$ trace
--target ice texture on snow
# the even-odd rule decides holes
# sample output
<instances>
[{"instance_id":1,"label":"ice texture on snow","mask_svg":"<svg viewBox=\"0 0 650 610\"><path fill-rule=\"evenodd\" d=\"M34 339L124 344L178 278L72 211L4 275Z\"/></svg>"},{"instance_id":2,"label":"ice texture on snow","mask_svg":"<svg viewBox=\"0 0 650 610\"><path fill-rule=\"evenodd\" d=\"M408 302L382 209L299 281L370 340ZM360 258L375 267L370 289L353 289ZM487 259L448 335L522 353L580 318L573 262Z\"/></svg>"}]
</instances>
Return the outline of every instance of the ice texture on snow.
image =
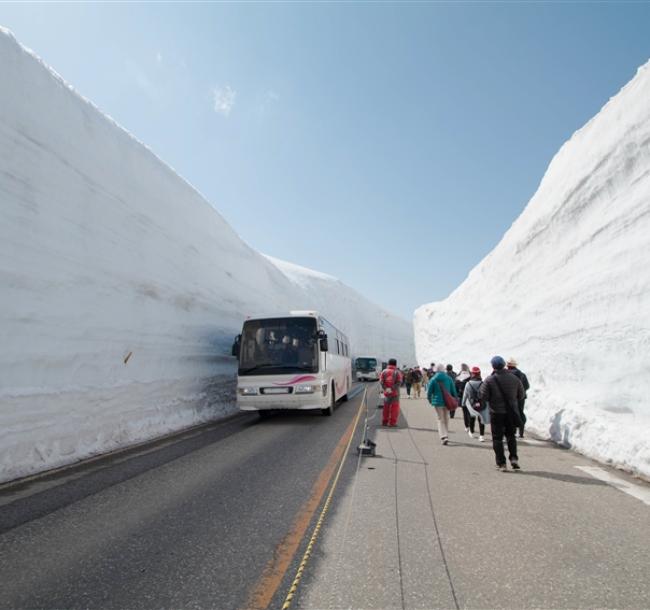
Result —
<instances>
[{"instance_id":1,"label":"ice texture on snow","mask_svg":"<svg viewBox=\"0 0 650 610\"><path fill-rule=\"evenodd\" d=\"M228 414L233 410L235 364L229 349L245 315L315 307L355 338L357 322L374 331L378 349L386 345L414 353L411 325L385 312L336 280L308 270L288 276L285 263L273 263L246 244L198 192L132 136L77 93L4 30L0 32L0 331L0 482L144 440Z\"/></svg>"},{"instance_id":2,"label":"ice texture on snow","mask_svg":"<svg viewBox=\"0 0 650 610\"><path fill-rule=\"evenodd\" d=\"M422 306L415 311L416 352L420 361L440 360L482 365L485 370L492 355L515 356L533 385L526 408L531 430L603 461L650 477L650 252L650 62L639 69L636 76L561 148L550 164L536 193L498 245L446 300Z\"/></svg>"}]
</instances>

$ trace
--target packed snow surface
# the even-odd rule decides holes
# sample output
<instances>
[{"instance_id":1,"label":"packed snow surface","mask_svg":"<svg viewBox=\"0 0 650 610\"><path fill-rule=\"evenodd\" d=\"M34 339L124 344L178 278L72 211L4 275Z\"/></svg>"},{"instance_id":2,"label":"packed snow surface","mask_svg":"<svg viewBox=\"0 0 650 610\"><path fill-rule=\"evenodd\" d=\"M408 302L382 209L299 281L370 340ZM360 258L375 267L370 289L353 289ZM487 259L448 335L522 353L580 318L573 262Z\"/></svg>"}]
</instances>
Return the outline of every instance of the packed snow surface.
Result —
<instances>
[{"instance_id":1,"label":"packed snow surface","mask_svg":"<svg viewBox=\"0 0 650 610\"><path fill-rule=\"evenodd\" d=\"M286 263L269 260L243 242L201 195L149 150L74 91L5 30L0 30L0 321L3 348L0 354L0 482L134 443L228 414L233 410L235 364L229 349L246 315L315 308L348 334L356 354L414 360L412 326L373 304L334 278Z\"/></svg>"},{"instance_id":2,"label":"packed snow surface","mask_svg":"<svg viewBox=\"0 0 650 610\"><path fill-rule=\"evenodd\" d=\"M488 373L491 355L515 356L532 384L527 407L529 429L597 459L650 477L650 243L650 62L558 151L535 194L498 245L445 301L421 306L415 313L416 352L420 362L438 361L477 364Z\"/></svg>"}]
</instances>

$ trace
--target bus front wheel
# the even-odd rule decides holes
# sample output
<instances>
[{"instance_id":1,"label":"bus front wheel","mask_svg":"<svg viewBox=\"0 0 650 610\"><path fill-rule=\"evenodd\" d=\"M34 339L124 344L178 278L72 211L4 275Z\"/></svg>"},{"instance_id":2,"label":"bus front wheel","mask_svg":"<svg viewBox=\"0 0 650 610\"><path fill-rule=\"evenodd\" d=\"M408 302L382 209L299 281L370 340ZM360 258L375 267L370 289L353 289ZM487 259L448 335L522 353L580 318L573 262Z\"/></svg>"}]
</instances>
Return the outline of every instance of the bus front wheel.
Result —
<instances>
[{"instance_id":1,"label":"bus front wheel","mask_svg":"<svg viewBox=\"0 0 650 610\"><path fill-rule=\"evenodd\" d=\"M328 407L321 409L322 414L325 416L332 416L334 412L335 404L335 389L333 383L330 389L330 403Z\"/></svg>"}]
</instances>

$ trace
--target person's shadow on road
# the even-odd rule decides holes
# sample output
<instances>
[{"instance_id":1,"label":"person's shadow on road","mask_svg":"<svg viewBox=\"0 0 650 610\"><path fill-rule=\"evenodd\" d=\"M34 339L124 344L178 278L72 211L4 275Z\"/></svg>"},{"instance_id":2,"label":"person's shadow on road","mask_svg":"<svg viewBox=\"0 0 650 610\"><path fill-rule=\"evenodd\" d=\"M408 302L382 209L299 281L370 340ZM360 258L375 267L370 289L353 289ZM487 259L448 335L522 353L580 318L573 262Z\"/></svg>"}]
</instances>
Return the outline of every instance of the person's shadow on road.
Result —
<instances>
[{"instance_id":1,"label":"person's shadow on road","mask_svg":"<svg viewBox=\"0 0 650 610\"><path fill-rule=\"evenodd\" d=\"M590 477L586 477L575 475L549 472L545 471L538 471L522 470L515 473L520 476L531 476L577 484L586 485L607 486L608 483Z\"/></svg>"}]
</instances>

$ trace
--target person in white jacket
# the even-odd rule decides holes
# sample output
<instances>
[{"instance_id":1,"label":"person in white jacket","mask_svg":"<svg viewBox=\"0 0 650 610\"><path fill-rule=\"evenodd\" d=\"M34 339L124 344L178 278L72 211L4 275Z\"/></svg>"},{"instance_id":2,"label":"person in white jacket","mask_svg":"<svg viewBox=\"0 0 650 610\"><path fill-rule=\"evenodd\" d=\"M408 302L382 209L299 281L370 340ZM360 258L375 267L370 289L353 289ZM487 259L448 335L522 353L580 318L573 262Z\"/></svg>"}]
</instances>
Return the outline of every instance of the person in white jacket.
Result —
<instances>
[{"instance_id":1,"label":"person in white jacket","mask_svg":"<svg viewBox=\"0 0 650 610\"><path fill-rule=\"evenodd\" d=\"M482 380L480 368L475 366L470 370L471 376L465 387L461 403L464 413L466 409L469 417L469 436L474 438L475 425L477 418L479 422L479 441L484 442L485 425L490 423L489 416L489 410L487 404L481 404L480 397L480 389L483 382Z\"/></svg>"}]
</instances>

